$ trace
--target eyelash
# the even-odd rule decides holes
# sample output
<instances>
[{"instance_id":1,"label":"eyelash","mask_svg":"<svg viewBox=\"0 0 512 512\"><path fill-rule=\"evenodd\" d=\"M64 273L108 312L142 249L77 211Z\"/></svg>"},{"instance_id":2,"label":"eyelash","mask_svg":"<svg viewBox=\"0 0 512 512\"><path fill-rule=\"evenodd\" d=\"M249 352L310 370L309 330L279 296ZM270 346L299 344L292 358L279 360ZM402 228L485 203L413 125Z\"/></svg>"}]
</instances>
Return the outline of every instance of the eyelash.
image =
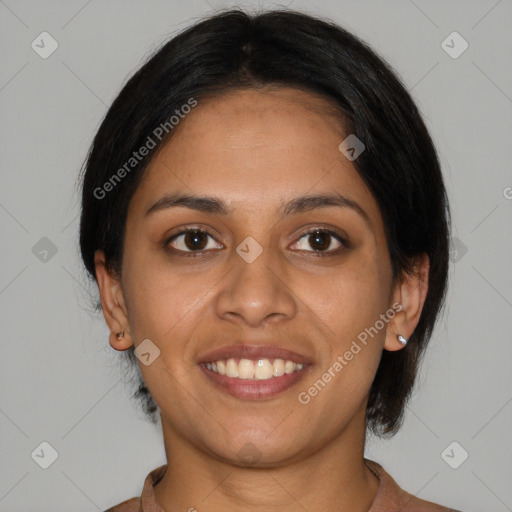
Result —
<instances>
[{"instance_id":1,"label":"eyelash","mask_svg":"<svg viewBox=\"0 0 512 512\"><path fill-rule=\"evenodd\" d=\"M337 256L341 252L349 248L350 244L347 239L346 239L339 234L329 229L321 227L316 227L300 234L298 241L308 235L313 235L317 233L327 234L336 239L342 246L334 250L326 251L304 251L313 253L315 257L320 257L324 258L333 256ZM192 233L193 234L203 234L215 239L215 238L209 231L196 227L189 227L171 236L164 241L164 247L166 248L175 254L186 257L198 257L207 253L204 249L196 251L184 251L180 249L176 249L169 247L169 244L180 236Z\"/></svg>"}]
</instances>

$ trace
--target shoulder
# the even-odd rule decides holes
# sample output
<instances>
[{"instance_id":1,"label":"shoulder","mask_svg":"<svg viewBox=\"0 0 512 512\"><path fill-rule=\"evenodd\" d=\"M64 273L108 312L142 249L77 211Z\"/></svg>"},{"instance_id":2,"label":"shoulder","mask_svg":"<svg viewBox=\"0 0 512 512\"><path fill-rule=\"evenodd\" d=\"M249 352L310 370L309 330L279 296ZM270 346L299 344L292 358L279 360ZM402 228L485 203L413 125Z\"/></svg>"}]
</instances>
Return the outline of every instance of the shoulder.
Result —
<instances>
[{"instance_id":1,"label":"shoulder","mask_svg":"<svg viewBox=\"0 0 512 512\"><path fill-rule=\"evenodd\" d=\"M419 498L404 491L404 505L402 511L407 512L462 512L461 511L446 507L433 502L427 501Z\"/></svg>"},{"instance_id":2,"label":"shoulder","mask_svg":"<svg viewBox=\"0 0 512 512\"><path fill-rule=\"evenodd\" d=\"M462 512L432 502L421 499L401 489L391 476L385 471L381 465L371 460L365 459L365 461L370 470L376 475L380 483L374 502L369 512L387 512L393 510L400 510L400 512Z\"/></svg>"},{"instance_id":3,"label":"shoulder","mask_svg":"<svg viewBox=\"0 0 512 512\"><path fill-rule=\"evenodd\" d=\"M142 511L164 512L157 504L154 497L154 487L161 479L165 473L167 465L162 465L151 471L146 477L144 482L141 496L132 498L125 501L108 509L103 512L144 512Z\"/></svg>"},{"instance_id":4,"label":"shoulder","mask_svg":"<svg viewBox=\"0 0 512 512\"><path fill-rule=\"evenodd\" d=\"M123 502L108 509L103 512L140 512L141 508L141 502L140 498L134 497Z\"/></svg>"}]
</instances>

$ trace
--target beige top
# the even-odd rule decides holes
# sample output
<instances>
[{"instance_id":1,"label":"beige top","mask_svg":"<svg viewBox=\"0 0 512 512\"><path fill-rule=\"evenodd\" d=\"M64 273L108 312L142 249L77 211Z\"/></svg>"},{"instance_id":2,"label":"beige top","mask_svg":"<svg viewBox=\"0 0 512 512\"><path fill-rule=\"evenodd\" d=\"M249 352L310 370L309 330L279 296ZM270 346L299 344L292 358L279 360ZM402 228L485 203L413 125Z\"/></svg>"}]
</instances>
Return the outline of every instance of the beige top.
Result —
<instances>
[{"instance_id":1,"label":"beige top","mask_svg":"<svg viewBox=\"0 0 512 512\"><path fill-rule=\"evenodd\" d=\"M454 509L447 508L428 501L420 499L408 493L400 488L393 479L379 464L365 458L365 462L371 471L376 475L380 482L378 490L369 512L461 512ZM132 498L104 511L107 512L165 512L155 500L154 491L154 486L158 483L165 473L167 465L162 465L149 473L145 480L141 496Z\"/></svg>"}]
</instances>

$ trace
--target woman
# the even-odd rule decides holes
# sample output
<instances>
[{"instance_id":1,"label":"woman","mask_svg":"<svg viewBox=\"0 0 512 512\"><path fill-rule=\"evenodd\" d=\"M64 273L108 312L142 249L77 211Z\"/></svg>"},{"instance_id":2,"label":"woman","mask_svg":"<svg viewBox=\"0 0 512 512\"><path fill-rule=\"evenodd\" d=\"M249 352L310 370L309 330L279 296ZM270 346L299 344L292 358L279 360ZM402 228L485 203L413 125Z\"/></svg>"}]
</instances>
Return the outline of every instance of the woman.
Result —
<instances>
[{"instance_id":1,"label":"woman","mask_svg":"<svg viewBox=\"0 0 512 512\"><path fill-rule=\"evenodd\" d=\"M111 331L110 344L139 366L143 380L138 391L150 419L161 418L167 463L148 474L141 494L108 510L117 512L193 510L366 511L446 511L450 509L417 498L402 490L380 465L363 457L366 428L383 437L398 431L419 365L445 298L449 255L449 206L435 149L415 104L392 70L365 44L333 23L292 11L272 11L253 16L236 9L205 19L170 40L128 81L108 112L96 136L84 170L80 243L85 266L98 285L104 317Z\"/></svg>"}]
</instances>

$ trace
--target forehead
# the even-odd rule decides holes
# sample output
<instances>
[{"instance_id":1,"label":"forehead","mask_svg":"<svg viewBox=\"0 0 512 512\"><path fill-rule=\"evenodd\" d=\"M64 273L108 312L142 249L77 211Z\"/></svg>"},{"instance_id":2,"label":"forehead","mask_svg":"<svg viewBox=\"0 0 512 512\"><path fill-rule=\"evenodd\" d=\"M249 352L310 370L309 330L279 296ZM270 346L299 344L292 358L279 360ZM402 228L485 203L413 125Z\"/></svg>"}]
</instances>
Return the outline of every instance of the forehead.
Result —
<instances>
[{"instance_id":1,"label":"forehead","mask_svg":"<svg viewBox=\"0 0 512 512\"><path fill-rule=\"evenodd\" d=\"M381 222L379 209L372 195L350 161L339 151L338 146L346 136L339 111L327 100L304 91L287 88L272 90L239 90L198 102L197 106L180 121L172 136L153 158L132 201L140 212L149 207L164 194L181 193L222 197L234 212L267 209L276 213L279 206L297 196L337 192L363 205L376 230Z\"/></svg>"}]
</instances>

